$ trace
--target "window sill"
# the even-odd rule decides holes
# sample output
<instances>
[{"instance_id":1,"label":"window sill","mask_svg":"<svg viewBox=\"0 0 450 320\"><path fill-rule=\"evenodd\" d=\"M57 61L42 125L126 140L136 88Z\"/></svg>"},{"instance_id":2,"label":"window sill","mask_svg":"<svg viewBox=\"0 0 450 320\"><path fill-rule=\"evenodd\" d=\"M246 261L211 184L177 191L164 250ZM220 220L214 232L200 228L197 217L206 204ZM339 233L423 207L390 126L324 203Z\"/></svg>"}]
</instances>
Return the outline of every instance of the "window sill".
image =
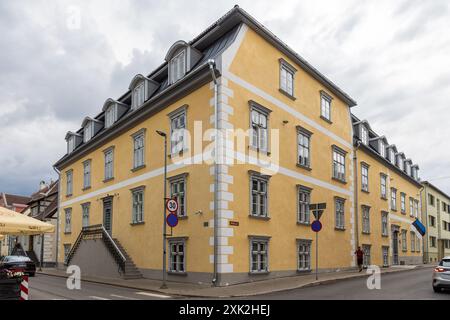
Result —
<instances>
[{"instance_id":1,"label":"window sill","mask_svg":"<svg viewBox=\"0 0 450 320\"><path fill-rule=\"evenodd\" d=\"M271 152L266 150L260 150L260 149L253 146L249 145L248 149L258 153L261 153L266 155L269 156L271 155Z\"/></svg>"},{"instance_id":2,"label":"window sill","mask_svg":"<svg viewBox=\"0 0 450 320\"><path fill-rule=\"evenodd\" d=\"M347 182L348 181L343 180L333 177L332 176L332 180L333 180L342 184L345 184L346 186Z\"/></svg>"},{"instance_id":3,"label":"window sill","mask_svg":"<svg viewBox=\"0 0 450 320\"><path fill-rule=\"evenodd\" d=\"M133 172L135 172L145 168L146 167L145 163L144 165L139 166L130 170Z\"/></svg>"},{"instance_id":4,"label":"window sill","mask_svg":"<svg viewBox=\"0 0 450 320\"><path fill-rule=\"evenodd\" d=\"M367 190L365 190L361 189L361 192L368 194L369 194L371 193Z\"/></svg>"},{"instance_id":5,"label":"window sill","mask_svg":"<svg viewBox=\"0 0 450 320\"><path fill-rule=\"evenodd\" d=\"M339 231L344 232L346 231L346 228L345 227L341 228L339 227L335 227L335 231Z\"/></svg>"},{"instance_id":6,"label":"window sill","mask_svg":"<svg viewBox=\"0 0 450 320\"><path fill-rule=\"evenodd\" d=\"M296 273L301 275L302 274L309 274L313 271L310 269L306 270L297 270Z\"/></svg>"},{"instance_id":7,"label":"window sill","mask_svg":"<svg viewBox=\"0 0 450 320\"><path fill-rule=\"evenodd\" d=\"M249 217L250 218L258 220L262 220L267 221L271 219L269 216L257 216L250 214Z\"/></svg>"},{"instance_id":8,"label":"window sill","mask_svg":"<svg viewBox=\"0 0 450 320\"><path fill-rule=\"evenodd\" d=\"M391 211L396 212L397 212L397 209L391 209Z\"/></svg>"},{"instance_id":9,"label":"window sill","mask_svg":"<svg viewBox=\"0 0 450 320\"><path fill-rule=\"evenodd\" d=\"M363 230L362 234L365 235L369 235L372 233L370 232L364 232Z\"/></svg>"},{"instance_id":10,"label":"window sill","mask_svg":"<svg viewBox=\"0 0 450 320\"><path fill-rule=\"evenodd\" d=\"M141 222L131 222L130 225L132 226L136 226L143 225L146 223L143 221Z\"/></svg>"},{"instance_id":11,"label":"window sill","mask_svg":"<svg viewBox=\"0 0 450 320\"><path fill-rule=\"evenodd\" d=\"M167 274L177 276L186 276L189 274L186 272L180 272L172 271L168 271Z\"/></svg>"},{"instance_id":12,"label":"window sill","mask_svg":"<svg viewBox=\"0 0 450 320\"><path fill-rule=\"evenodd\" d=\"M389 235L382 235L383 238L389 238Z\"/></svg>"},{"instance_id":13,"label":"window sill","mask_svg":"<svg viewBox=\"0 0 450 320\"><path fill-rule=\"evenodd\" d=\"M81 190L84 191L91 189L91 186L87 187L86 187Z\"/></svg>"},{"instance_id":14,"label":"window sill","mask_svg":"<svg viewBox=\"0 0 450 320\"><path fill-rule=\"evenodd\" d=\"M381 196L381 198L380 196L381 200L387 201L388 200L387 197L385 197Z\"/></svg>"},{"instance_id":15,"label":"window sill","mask_svg":"<svg viewBox=\"0 0 450 320\"><path fill-rule=\"evenodd\" d=\"M403 215L407 215L405 214L407 213L402 211L401 214Z\"/></svg>"},{"instance_id":16,"label":"window sill","mask_svg":"<svg viewBox=\"0 0 450 320\"><path fill-rule=\"evenodd\" d=\"M70 194L66 195L66 198L69 198L73 196L73 194Z\"/></svg>"},{"instance_id":17,"label":"window sill","mask_svg":"<svg viewBox=\"0 0 450 320\"><path fill-rule=\"evenodd\" d=\"M292 95L284 90L280 88L279 91L281 93L290 99L294 101L297 99Z\"/></svg>"},{"instance_id":18,"label":"window sill","mask_svg":"<svg viewBox=\"0 0 450 320\"><path fill-rule=\"evenodd\" d=\"M312 224L309 222L303 222L297 221L297 225L302 226L309 226Z\"/></svg>"},{"instance_id":19,"label":"window sill","mask_svg":"<svg viewBox=\"0 0 450 320\"><path fill-rule=\"evenodd\" d=\"M184 149L178 152L173 153L169 153L168 156L168 158L181 157L183 157L184 153L190 152L189 151L189 149L185 148L187 149Z\"/></svg>"},{"instance_id":20,"label":"window sill","mask_svg":"<svg viewBox=\"0 0 450 320\"><path fill-rule=\"evenodd\" d=\"M67 231L64 232L65 235L69 235L73 233L70 231L65 232Z\"/></svg>"},{"instance_id":21,"label":"window sill","mask_svg":"<svg viewBox=\"0 0 450 320\"><path fill-rule=\"evenodd\" d=\"M178 216L177 214L178 220L187 220L188 218L188 216L186 215L182 216Z\"/></svg>"},{"instance_id":22,"label":"window sill","mask_svg":"<svg viewBox=\"0 0 450 320\"><path fill-rule=\"evenodd\" d=\"M310 166L306 166L298 163L296 165L297 167L308 171L312 171L312 168Z\"/></svg>"},{"instance_id":23,"label":"window sill","mask_svg":"<svg viewBox=\"0 0 450 320\"><path fill-rule=\"evenodd\" d=\"M106 179L105 180L104 178L103 183L111 182L110 181L114 180L114 177Z\"/></svg>"},{"instance_id":24,"label":"window sill","mask_svg":"<svg viewBox=\"0 0 450 320\"><path fill-rule=\"evenodd\" d=\"M330 124L334 124L333 123L330 119L328 119L325 117L321 115L320 118L324 121Z\"/></svg>"}]
</instances>

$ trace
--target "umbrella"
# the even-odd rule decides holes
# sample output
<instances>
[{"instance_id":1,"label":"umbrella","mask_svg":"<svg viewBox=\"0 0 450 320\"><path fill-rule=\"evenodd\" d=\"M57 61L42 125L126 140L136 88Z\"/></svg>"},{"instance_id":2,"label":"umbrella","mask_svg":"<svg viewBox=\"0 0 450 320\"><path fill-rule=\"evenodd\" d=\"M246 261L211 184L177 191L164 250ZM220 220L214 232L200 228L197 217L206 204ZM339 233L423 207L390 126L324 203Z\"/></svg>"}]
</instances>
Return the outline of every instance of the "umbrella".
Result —
<instances>
[{"instance_id":1,"label":"umbrella","mask_svg":"<svg viewBox=\"0 0 450 320\"><path fill-rule=\"evenodd\" d=\"M55 229L53 225L41 221L24 215L10 210L2 207L0 207L0 235L34 235L46 233L52 233Z\"/></svg>"}]
</instances>

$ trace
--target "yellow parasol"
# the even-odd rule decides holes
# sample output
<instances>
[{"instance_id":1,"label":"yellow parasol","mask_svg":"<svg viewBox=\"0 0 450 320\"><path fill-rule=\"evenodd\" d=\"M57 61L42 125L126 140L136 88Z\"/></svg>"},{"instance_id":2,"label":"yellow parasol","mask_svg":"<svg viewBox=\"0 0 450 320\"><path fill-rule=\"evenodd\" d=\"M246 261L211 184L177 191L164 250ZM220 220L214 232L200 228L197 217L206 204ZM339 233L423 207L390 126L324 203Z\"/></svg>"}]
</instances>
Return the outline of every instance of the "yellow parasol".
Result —
<instances>
[{"instance_id":1,"label":"yellow parasol","mask_svg":"<svg viewBox=\"0 0 450 320\"><path fill-rule=\"evenodd\" d=\"M41 221L24 215L10 210L2 207L0 207L0 235L34 235L46 233L50 233L54 232L54 226L50 224Z\"/></svg>"}]
</instances>

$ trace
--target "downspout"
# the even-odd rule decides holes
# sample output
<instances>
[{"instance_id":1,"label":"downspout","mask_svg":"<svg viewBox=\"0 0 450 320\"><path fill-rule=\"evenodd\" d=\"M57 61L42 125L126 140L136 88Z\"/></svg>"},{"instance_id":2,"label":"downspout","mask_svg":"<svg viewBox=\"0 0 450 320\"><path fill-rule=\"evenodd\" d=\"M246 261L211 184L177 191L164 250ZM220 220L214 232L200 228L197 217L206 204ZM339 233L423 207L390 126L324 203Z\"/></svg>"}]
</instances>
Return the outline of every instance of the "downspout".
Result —
<instances>
[{"instance_id":1,"label":"downspout","mask_svg":"<svg viewBox=\"0 0 450 320\"><path fill-rule=\"evenodd\" d=\"M424 194L425 202L425 209L423 213L422 211L422 217L424 218L426 226L426 230L427 232L423 240L423 248L425 264L429 263L429 238L428 233L429 229L428 220L428 213L427 215L428 209L428 199L427 188L428 187L424 186L425 196ZM421 196L421 200L422 202L422 198Z\"/></svg>"},{"instance_id":2,"label":"downspout","mask_svg":"<svg viewBox=\"0 0 450 320\"><path fill-rule=\"evenodd\" d=\"M357 151L360 147L361 141L357 141L353 158L354 166L354 201L355 221L355 226L356 244L356 248L360 247L359 246L359 222L358 201L358 164Z\"/></svg>"},{"instance_id":3,"label":"downspout","mask_svg":"<svg viewBox=\"0 0 450 320\"><path fill-rule=\"evenodd\" d=\"M59 236L60 216L60 209L59 204L60 206L61 186L61 180L60 171L53 166L54 171L58 174L58 186L57 205L57 216L56 235L56 240L55 259L56 267L58 270L58 266L59 242Z\"/></svg>"},{"instance_id":4,"label":"downspout","mask_svg":"<svg viewBox=\"0 0 450 320\"><path fill-rule=\"evenodd\" d=\"M218 142L219 136L218 132L219 128L218 109L218 83L215 72L216 68L215 62L213 59L209 59L208 62L210 69L211 74L214 84L214 112L215 140L215 149L214 156L215 154L214 169L214 229L214 240L213 267L214 265L212 284L213 282L213 286L218 286L220 282L219 283L218 262L218 184L219 177L218 168Z\"/></svg>"}]
</instances>

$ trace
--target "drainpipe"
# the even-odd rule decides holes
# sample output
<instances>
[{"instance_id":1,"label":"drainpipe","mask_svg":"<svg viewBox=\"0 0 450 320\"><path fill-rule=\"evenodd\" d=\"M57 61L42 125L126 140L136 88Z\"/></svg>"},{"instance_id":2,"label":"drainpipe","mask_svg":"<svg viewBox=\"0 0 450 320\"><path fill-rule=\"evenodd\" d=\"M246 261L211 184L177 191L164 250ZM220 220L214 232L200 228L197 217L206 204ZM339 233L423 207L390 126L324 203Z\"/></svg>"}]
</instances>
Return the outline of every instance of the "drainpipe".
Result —
<instances>
[{"instance_id":1,"label":"drainpipe","mask_svg":"<svg viewBox=\"0 0 450 320\"><path fill-rule=\"evenodd\" d=\"M359 223L358 202L358 164L357 151L361 145L361 141L357 141L353 158L354 166L354 201L355 221L355 226L356 244L356 248L358 248L359 244Z\"/></svg>"},{"instance_id":2,"label":"drainpipe","mask_svg":"<svg viewBox=\"0 0 450 320\"><path fill-rule=\"evenodd\" d=\"M60 216L60 209L59 204L60 206L61 186L61 179L60 172L57 168L53 166L54 171L58 174L58 187L57 206L57 215L56 234L56 240L55 259L56 267L58 270L58 266L59 242L59 236Z\"/></svg>"},{"instance_id":3,"label":"drainpipe","mask_svg":"<svg viewBox=\"0 0 450 320\"><path fill-rule=\"evenodd\" d=\"M429 263L429 238L428 234L429 230L427 210L428 212L428 199L427 188L425 185L424 188L421 192L421 194L423 190L425 193L424 197L425 199L425 212L422 212L422 216L425 221L423 221L426 225L426 234L423 238L423 244L424 262L425 264ZM421 196L421 200L422 202L422 198Z\"/></svg>"},{"instance_id":4,"label":"drainpipe","mask_svg":"<svg viewBox=\"0 0 450 320\"><path fill-rule=\"evenodd\" d=\"M208 62L210 69L211 74L214 84L214 111L215 139L215 149L214 156L215 154L214 169L214 230L214 258L213 263L214 267L212 283L214 287L219 285L218 262L218 182L219 178L218 167L218 140L219 136L218 132L219 128L218 117L218 82L215 73L216 67L214 59L209 59Z\"/></svg>"}]
</instances>

